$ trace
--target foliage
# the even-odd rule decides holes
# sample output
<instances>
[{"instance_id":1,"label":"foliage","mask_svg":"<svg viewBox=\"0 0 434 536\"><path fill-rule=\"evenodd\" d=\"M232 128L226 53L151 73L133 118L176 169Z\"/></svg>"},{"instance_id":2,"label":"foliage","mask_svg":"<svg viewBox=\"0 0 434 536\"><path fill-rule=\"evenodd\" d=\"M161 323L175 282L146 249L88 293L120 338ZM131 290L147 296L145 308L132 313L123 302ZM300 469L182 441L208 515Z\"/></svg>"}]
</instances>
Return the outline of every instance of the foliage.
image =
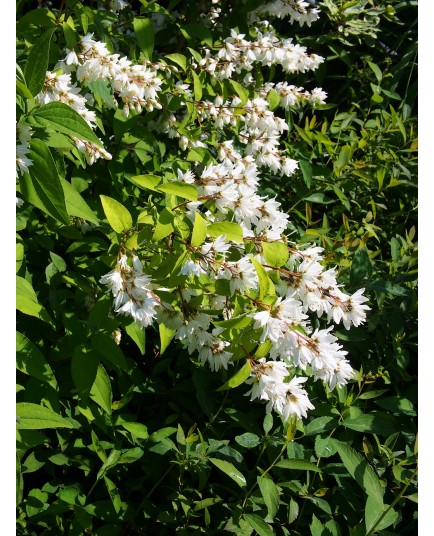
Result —
<instances>
[{"instance_id":1,"label":"foliage","mask_svg":"<svg viewBox=\"0 0 434 536\"><path fill-rule=\"evenodd\" d=\"M233 27L254 41L259 35L250 29L262 17L263 2L252 0L236 2L132 2L123 10L123 2L67 2L59 9L24 0L17 2L17 114L21 164L16 191L25 202L17 208L17 533L22 535L221 534L401 535L415 533L417 520L416 333L417 254L415 24L415 2L322 1L320 18L309 27L288 26L288 18L270 18L280 39L289 38L326 58L315 71L287 73L281 64L255 66L252 82L238 75L217 77L199 67L206 48L216 54ZM324 248L323 269L336 268L339 281L351 295L364 286L370 307L366 324L345 329L341 322L333 332L356 372L351 380L336 387L312 381L306 389L314 407L302 421L300 414L264 411L265 406L244 396L253 371L273 347L256 326L257 302L273 307L281 275L296 251L314 243ZM281 133L280 169L263 164L257 193L279 201L288 218L289 238L244 245L245 230L234 216L226 218L215 199L207 200L197 181L184 180L191 169L198 176L221 159L218 150L224 139L233 139L240 152L241 120L216 125L201 103L220 95L234 103L235 117L249 115L247 103L261 91L275 116L285 121L289 129ZM79 42L89 32L111 52L159 72L158 94L136 111L120 88L105 79L83 82L80 98L48 102L50 76L55 79L66 49L79 51ZM143 280L151 316L162 300L186 320L198 311L213 316L213 325L226 345L215 352L223 357L228 348L234 357L224 367L191 352L193 333L181 339L169 313L153 322L113 312L116 292L106 293L107 273L118 266L122 286ZM224 235L231 248L229 262L239 262L244 252L251 257L256 288L235 287L234 278L210 278L200 271L200 247ZM294 82L300 91L294 105L286 107L277 89L262 89L269 83ZM321 85L328 95L325 103L300 88ZM326 328L325 319L311 315L311 330ZM212 295L224 296L227 316L216 314L224 308L210 299ZM286 174L281 168L295 159L300 165ZM309 367L295 371L311 378L315 376ZM308 336L300 321L297 338ZM149 283L141 268L157 283ZM121 266L123 253L130 259Z\"/></svg>"}]
</instances>

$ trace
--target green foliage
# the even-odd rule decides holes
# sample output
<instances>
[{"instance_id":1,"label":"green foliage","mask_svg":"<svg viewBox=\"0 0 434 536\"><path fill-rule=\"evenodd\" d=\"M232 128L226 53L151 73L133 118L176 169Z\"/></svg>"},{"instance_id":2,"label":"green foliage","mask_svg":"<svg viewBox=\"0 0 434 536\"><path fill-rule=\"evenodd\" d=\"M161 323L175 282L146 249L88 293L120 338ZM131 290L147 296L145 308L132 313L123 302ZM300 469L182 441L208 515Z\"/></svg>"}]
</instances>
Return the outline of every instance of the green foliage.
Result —
<instances>
[{"instance_id":1,"label":"green foliage","mask_svg":"<svg viewBox=\"0 0 434 536\"><path fill-rule=\"evenodd\" d=\"M187 171L187 161L202 168L214 159L210 151L197 146L182 156L175 146L153 134L152 125L160 111L132 112L128 118L106 105L113 97L107 85L89 83L102 122L97 136L79 114L61 102L36 106L34 97L42 89L46 70L54 70L61 49L70 48L89 31L114 49L114 45L134 60L163 62L190 77L195 102L221 91L239 96L241 108L250 95L237 80L210 85L188 66L203 44L218 48L231 27L247 30L246 15L261 4L252 0L222 4L222 23L210 29L202 24L200 2L132 2L137 16L119 14L80 2L63 8L33 9L29 2L17 2L18 116L34 129L30 153L33 164L20 178L17 190L26 203L17 214L17 534L76 535L173 534L306 535L414 535L417 521L417 438L416 415L417 157L415 57L416 47L415 2L321 1L322 16L309 30L297 27L295 41L321 52L327 59L310 80L300 75L300 83L321 84L328 94L327 105L283 111L277 92L268 93L269 106L291 125L284 142L288 154L300 163L295 177L278 179L265 170L260 194L276 197L290 216L290 230L298 243L316 243L325 248L327 266L336 268L350 292L365 286L371 305L367 326L335 332L350 355L356 375L347 385L333 390L316 381L310 396L315 406L306 420L283 419L248 401L240 387L250 376L253 360L269 354L269 341L260 342L239 295L233 317L214 324L228 333L236 348L233 365L212 375L173 339L174 331L163 324L142 329L129 318L112 313L111 296L105 295L99 281L115 264L120 245L143 253L169 303L186 288L186 277L179 274L190 253L203 244L207 235L244 244L242 227L233 221L208 222L197 211L191 222L177 209L189 201L198 202L198 187L173 180L178 170ZM260 287L249 299L275 303L275 274L253 259ZM84 157L72 142L74 136L110 150L114 159L86 166ZM288 260L288 248L281 242L262 243L268 266L281 268ZM185 130L200 140L194 106L186 110ZM175 95L166 90L164 115L182 108ZM282 81L285 73L265 67L263 80ZM282 36L288 36L287 20L275 23ZM228 294L228 282L221 279L211 283ZM198 291L193 306L209 307ZM163 18L167 26L158 31L158 18ZM122 331L122 344L116 344L117 329Z\"/></svg>"}]
</instances>

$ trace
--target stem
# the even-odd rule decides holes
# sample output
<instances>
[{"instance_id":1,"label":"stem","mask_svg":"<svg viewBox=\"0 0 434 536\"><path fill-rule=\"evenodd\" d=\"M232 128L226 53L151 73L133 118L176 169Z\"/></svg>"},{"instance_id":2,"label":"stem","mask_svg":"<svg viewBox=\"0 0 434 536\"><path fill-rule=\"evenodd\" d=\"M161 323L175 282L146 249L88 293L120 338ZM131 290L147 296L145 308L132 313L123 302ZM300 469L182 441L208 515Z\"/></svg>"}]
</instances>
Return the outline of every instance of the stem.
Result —
<instances>
[{"instance_id":1,"label":"stem","mask_svg":"<svg viewBox=\"0 0 434 536\"><path fill-rule=\"evenodd\" d=\"M404 487L391 504L383 513L372 528L369 531L366 535L366 536L370 536L374 532L376 528L385 517L388 513L393 507L402 497L409 486L413 478L417 472L418 471L418 467L416 467L412 475L405 486Z\"/></svg>"}]
</instances>

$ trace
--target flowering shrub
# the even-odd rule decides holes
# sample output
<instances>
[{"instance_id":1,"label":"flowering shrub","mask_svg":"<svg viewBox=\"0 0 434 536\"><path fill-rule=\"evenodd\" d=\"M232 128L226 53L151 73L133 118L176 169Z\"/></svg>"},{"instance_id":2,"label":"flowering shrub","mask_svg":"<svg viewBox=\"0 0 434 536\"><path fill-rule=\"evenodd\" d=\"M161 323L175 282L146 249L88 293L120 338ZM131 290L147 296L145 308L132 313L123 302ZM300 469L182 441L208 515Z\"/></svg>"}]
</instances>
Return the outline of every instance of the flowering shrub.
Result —
<instances>
[{"instance_id":1,"label":"flowering shrub","mask_svg":"<svg viewBox=\"0 0 434 536\"><path fill-rule=\"evenodd\" d=\"M24 453L48 441L38 430L55 429L58 443L54 464L60 466L65 455L88 479L94 463L80 453L86 448L103 463L87 492L79 481L68 475L66 486L58 473L49 485L31 490L19 518L24 531L27 517L47 532L51 515L74 511L66 524L58 521L55 534L122 534L140 529L119 486L123 465L139 460L148 448L150 456L175 454L176 465L200 479L193 513L182 485L172 499L174 512L158 511L149 498L167 474L149 466L131 490L139 492L144 478L151 490L136 505L149 526L205 528L250 534L273 534L271 524L279 508L279 488L268 475L272 467L318 471L318 467L303 458L292 442L297 430L327 430L335 428L336 418L325 410L333 397L342 397L348 381L363 381L335 330L349 331L366 323L370 308L362 287L346 293L336 265L326 259L327 249L293 235L293 213L283 210L282 201L266 189L306 172L306 156L297 158L288 136L305 110L327 109L327 93L308 79L324 62L324 58L279 32L282 22L294 24L291 31L315 25L321 10L304 0L248 1L222 7L219 1L192 3L125 2L121 0L61 7L27 10L18 23L19 45L17 139L17 229L27 237L27 251L19 241L17 292L20 331L17 336L18 370L31 377L18 404L19 449ZM243 411L253 411L267 435L273 427L273 412L279 425L278 452L268 455L272 466L263 469L232 515L220 515L213 525L208 510L219 499L202 495L211 464L242 488L247 486L242 457L220 436L208 437L220 412L208 390L230 393L236 387L252 401L250 410L242 398L231 414L236 422ZM209 421L202 430L195 421L186 435L181 425L170 427L179 410L176 396L168 403L176 408L174 419L165 417L165 427L148 434L149 422L127 412L140 396L168 397L167 387L147 377L150 359L157 370L166 365L162 354L175 356L174 371L165 370L182 399L183 378L191 376L198 404L189 407L189 412L203 411ZM343 441L329 437L314 449L319 458L338 453L343 464L379 510L364 528L372 531L388 505L383 503L383 490L370 464L363 467L370 484L354 475L351 456L361 456ZM244 424L246 432L234 438L245 450L260 444L257 424ZM267 512L265 522L248 500L257 485ZM46 456L32 458L32 450L26 459L24 472L33 472L46 463ZM95 488L103 513L87 499ZM298 506L289 501L289 523L298 516ZM320 416L304 426L303 422L315 408ZM40 270L45 268L46 281L37 281ZM261 419L257 399L265 402ZM53 492L57 498L47 506L46 499ZM46 257L35 260L41 246ZM318 379L324 386L321 390L312 384ZM204 516L203 523L194 524L197 516ZM168 438L175 432L177 445Z\"/></svg>"}]
</instances>

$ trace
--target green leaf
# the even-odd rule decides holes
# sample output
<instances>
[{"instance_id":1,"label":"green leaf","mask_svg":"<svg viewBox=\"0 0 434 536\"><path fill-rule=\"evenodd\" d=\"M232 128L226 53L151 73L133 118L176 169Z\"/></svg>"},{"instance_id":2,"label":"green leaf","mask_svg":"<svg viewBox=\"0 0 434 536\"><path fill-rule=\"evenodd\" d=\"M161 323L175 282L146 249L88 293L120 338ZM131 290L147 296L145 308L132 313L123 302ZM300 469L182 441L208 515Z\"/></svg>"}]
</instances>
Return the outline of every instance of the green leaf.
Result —
<instances>
[{"instance_id":1,"label":"green leaf","mask_svg":"<svg viewBox=\"0 0 434 536\"><path fill-rule=\"evenodd\" d=\"M98 225L99 221L95 214L83 198L71 184L66 180L60 177L60 181L64 192L66 207L66 209L69 215L72 216L78 217Z\"/></svg>"},{"instance_id":2,"label":"green leaf","mask_svg":"<svg viewBox=\"0 0 434 536\"><path fill-rule=\"evenodd\" d=\"M183 55L178 53L173 53L175 54L169 54L164 57L179 65L184 71L186 71L187 67L187 60L186 56Z\"/></svg>"},{"instance_id":3,"label":"green leaf","mask_svg":"<svg viewBox=\"0 0 434 536\"><path fill-rule=\"evenodd\" d=\"M112 393L110 381L109 377L106 371L103 366L99 364L96 377L91 389L90 396L107 414L111 414L112 410Z\"/></svg>"},{"instance_id":4,"label":"green leaf","mask_svg":"<svg viewBox=\"0 0 434 536\"><path fill-rule=\"evenodd\" d=\"M251 370L251 365L248 359L245 364L226 382L221 387L216 390L218 391L222 391L234 388L240 385L250 376Z\"/></svg>"},{"instance_id":5,"label":"green leaf","mask_svg":"<svg viewBox=\"0 0 434 536\"><path fill-rule=\"evenodd\" d=\"M319 473L323 472L318 466L312 463L304 461L299 459L294 458L292 459L283 459L277 462L275 466L283 469L287 469L307 471L313 471Z\"/></svg>"},{"instance_id":6,"label":"green leaf","mask_svg":"<svg viewBox=\"0 0 434 536\"><path fill-rule=\"evenodd\" d=\"M139 47L147 60L151 60L154 46L154 32L153 28L152 23L149 18L139 17L135 17L133 21L133 25L137 42Z\"/></svg>"},{"instance_id":7,"label":"green leaf","mask_svg":"<svg viewBox=\"0 0 434 536\"><path fill-rule=\"evenodd\" d=\"M65 428L73 428L73 424L68 421L53 411L41 405L25 402L19 402L17 405L18 429L32 429Z\"/></svg>"},{"instance_id":8,"label":"green leaf","mask_svg":"<svg viewBox=\"0 0 434 536\"><path fill-rule=\"evenodd\" d=\"M282 242L276 242L278 241L269 243L267 242L262 242L263 255L268 265L272 267L276 267L280 268L288 261L289 253L287 245Z\"/></svg>"},{"instance_id":9,"label":"green leaf","mask_svg":"<svg viewBox=\"0 0 434 536\"><path fill-rule=\"evenodd\" d=\"M306 160L300 159L299 161L299 165L302 172L303 178L304 181L307 187L310 188L312 183L313 175L312 166L310 162Z\"/></svg>"},{"instance_id":10,"label":"green leaf","mask_svg":"<svg viewBox=\"0 0 434 536\"><path fill-rule=\"evenodd\" d=\"M46 310L39 302L36 294L31 284L25 279L19 276L16 276L16 308L23 313L40 319L49 324L55 329L55 324Z\"/></svg>"},{"instance_id":11,"label":"green leaf","mask_svg":"<svg viewBox=\"0 0 434 536\"><path fill-rule=\"evenodd\" d=\"M61 102L52 102L35 109L32 112L31 117L43 126L47 126L59 132L87 141L94 143L97 147L102 147L102 143L95 134L83 118L74 110L69 106Z\"/></svg>"},{"instance_id":12,"label":"green leaf","mask_svg":"<svg viewBox=\"0 0 434 536\"><path fill-rule=\"evenodd\" d=\"M126 332L136 344L140 351L141 355L145 355L145 351L146 337L145 330L139 326L136 322L133 322L124 328Z\"/></svg>"},{"instance_id":13,"label":"green leaf","mask_svg":"<svg viewBox=\"0 0 434 536\"><path fill-rule=\"evenodd\" d=\"M162 212L160 213L159 218L152 237L152 241L159 241L169 235L175 230L174 225L174 216L168 209L164 208Z\"/></svg>"},{"instance_id":14,"label":"green leaf","mask_svg":"<svg viewBox=\"0 0 434 536\"><path fill-rule=\"evenodd\" d=\"M351 149L349 146L345 145L346 146L343 146L339 154L339 156L337 160L334 164L335 169L338 170L342 170L347 164L351 154Z\"/></svg>"},{"instance_id":15,"label":"green leaf","mask_svg":"<svg viewBox=\"0 0 434 536\"><path fill-rule=\"evenodd\" d=\"M305 425L304 430L305 435L307 436L311 435L315 435L323 432L337 427L339 423L335 417L328 416L324 416L315 419Z\"/></svg>"},{"instance_id":16,"label":"green leaf","mask_svg":"<svg viewBox=\"0 0 434 536\"><path fill-rule=\"evenodd\" d=\"M176 332L177 331L168 327L162 323L159 324L160 344L160 355L164 353L174 336Z\"/></svg>"},{"instance_id":17,"label":"green leaf","mask_svg":"<svg viewBox=\"0 0 434 536\"><path fill-rule=\"evenodd\" d=\"M378 82L379 83L380 83L383 77L382 73L380 69L375 63L369 61L367 62L369 66L374 73Z\"/></svg>"},{"instance_id":18,"label":"green leaf","mask_svg":"<svg viewBox=\"0 0 434 536\"><path fill-rule=\"evenodd\" d=\"M241 101L238 105L239 107L243 107L246 103L247 102L249 97L248 93L240 83L232 79L228 80Z\"/></svg>"},{"instance_id":19,"label":"green leaf","mask_svg":"<svg viewBox=\"0 0 434 536\"><path fill-rule=\"evenodd\" d=\"M144 424L133 422L125 422L120 425L124 428L124 429L131 433L134 437L136 437L140 439L148 439L149 436L147 428Z\"/></svg>"},{"instance_id":20,"label":"green leaf","mask_svg":"<svg viewBox=\"0 0 434 536\"><path fill-rule=\"evenodd\" d=\"M29 158L33 161L33 165L29 169L29 173L25 173L20 179L21 191L26 200L62 223L69 225L69 217L66 208L64 193L53 158L49 149L45 143L37 139L32 139L30 145Z\"/></svg>"},{"instance_id":21,"label":"green leaf","mask_svg":"<svg viewBox=\"0 0 434 536\"><path fill-rule=\"evenodd\" d=\"M83 344L81 344L73 350L71 361L71 376L81 398L86 399L88 398L93 384L94 384L96 377L98 368L99 358L94 349L90 348Z\"/></svg>"},{"instance_id":22,"label":"green leaf","mask_svg":"<svg viewBox=\"0 0 434 536\"><path fill-rule=\"evenodd\" d=\"M216 321L212 322L217 326L227 329L232 328L230 329L236 328L238 329L246 327L252 322L253 322L253 318L245 314L238 316L234 317L227 320L220 321Z\"/></svg>"},{"instance_id":23,"label":"green leaf","mask_svg":"<svg viewBox=\"0 0 434 536\"><path fill-rule=\"evenodd\" d=\"M221 235L225 235L225 240L241 243L243 243L243 235L242 228L238 224L230 222L219 222L208 225L207 230L207 234L212 237L216 238Z\"/></svg>"},{"instance_id":24,"label":"green leaf","mask_svg":"<svg viewBox=\"0 0 434 536\"><path fill-rule=\"evenodd\" d=\"M140 175L136 176L130 177L125 177L131 182L140 188L145 189L149 189L154 191L158 191L156 187L159 185L163 178L158 176L152 175Z\"/></svg>"},{"instance_id":25,"label":"green leaf","mask_svg":"<svg viewBox=\"0 0 434 536\"><path fill-rule=\"evenodd\" d=\"M196 187L190 184L179 182L172 182L170 183L162 184L157 187L156 190L167 194L174 195L192 201L196 201L198 197L198 191Z\"/></svg>"},{"instance_id":26,"label":"green leaf","mask_svg":"<svg viewBox=\"0 0 434 536\"><path fill-rule=\"evenodd\" d=\"M400 422L394 417L385 413L378 413L369 413L361 415L358 417L344 420L342 424L346 427L359 432L370 433L386 436L390 435L401 430Z\"/></svg>"},{"instance_id":27,"label":"green leaf","mask_svg":"<svg viewBox=\"0 0 434 536\"><path fill-rule=\"evenodd\" d=\"M52 370L44 356L36 346L26 337L17 331L16 336L16 355L17 369L26 374L36 378L51 385L55 389L57 389L57 382Z\"/></svg>"},{"instance_id":28,"label":"green leaf","mask_svg":"<svg viewBox=\"0 0 434 536\"><path fill-rule=\"evenodd\" d=\"M274 482L269 478L258 476L257 481L262 495L268 511L268 520L272 521L274 518L279 508L279 492L278 488Z\"/></svg>"},{"instance_id":29,"label":"green leaf","mask_svg":"<svg viewBox=\"0 0 434 536\"><path fill-rule=\"evenodd\" d=\"M246 448L253 448L260 444L261 441L259 437L255 434L248 432L241 435L235 436L235 441L240 445Z\"/></svg>"},{"instance_id":30,"label":"green leaf","mask_svg":"<svg viewBox=\"0 0 434 536\"><path fill-rule=\"evenodd\" d=\"M106 485L106 487L110 497L113 504L114 509L116 513L119 513L122 507L122 504L120 496L118 487L106 476L104 476L104 481Z\"/></svg>"},{"instance_id":31,"label":"green leaf","mask_svg":"<svg viewBox=\"0 0 434 536\"><path fill-rule=\"evenodd\" d=\"M396 396L392 396L394 397L389 397L380 399L375 401L376 404L382 408L387 410L388 412L408 415L411 416L416 416L417 414L411 401L405 398L403 398Z\"/></svg>"},{"instance_id":32,"label":"green leaf","mask_svg":"<svg viewBox=\"0 0 434 536\"><path fill-rule=\"evenodd\" d=\"M118 461L118 463L132 463L138 460L143 456L144 452L140 447L134 447L136 448L129 449L123 452L122 453Z\"/></svg>"},{"instance_id":33,"label":"green leaf","mask_svg":"<svg viewBox=\"0 0 434 536\"><path fill-rule=\"evenodd\" d=\"M275 90L271 90L268 94L267 99L269 106L269 110L273 111L279 106L281 101L281 97Z\"/></svg>"},{"instance_id":34,"label":"green leaf","mask_svg":"<svg viewBox=\"0 0 434 536\"><path fill-rule=\"evenodd\" d=\"M49 54L51 39L57 27L47 29L44 33L30 50L24 70L24 73L28 88L32 95L33 96L37 95L42 89L45 81L46 73L48 69Z\"/></svg>"},{"instance_id":35,"label":"green leaf","mask_svg":"<svg viewBox=\"0 0 434 536\"><path fill-rule=\"evenodd\" d=\"M353 286L358 286L362 282L364 278L371 276L373 268L369 257L367 249L364 247L357 250L353 258L351 266L350 275L350 284Z\"/></svg>"},{"instance_id":36,"label":"green leaf","mask_svg":"<svg viewBox=\"0 0 434 536\"><path fill-rule=\"evenodd\" d=\"M202 217L199 212L195 212L195 217L193 229L191 239L191 245L196 247L202 245L205 240L207 232L206 222Z\"/></svg>"},{"instance_id":37,"label":"green leaf","mask_svg":"<svg viewBox=\"0 0 434 536\"><path fill-rule=\"evenodd\" d=\"M398 513L392 508L389 509L389 505L382 503L372 496L368 496L365 509L365 523L367 532L375 528L375 531L384 530L395 522L398 518ZM378 524L378 520L382 517L381 521ZM387 511L387 513L383 518L382 516Z\"/></svg>"},{"instance_id":38,"label":"green leaf","mask_svg":"<svg viewBox=\"0 0 434 536\"><path fill-rule=\"evenodd\" d=\"M337 452L334 447L330 437L322 438L318 435L315 438L315 452L318 458L326 458L331 456Z\"/></svg>"},{"instance_id":39,"label":"green leaf","mask_svg":"<svg viewBox=\"0 0 434 536\"><path fill-rule=\"evenodd\" d=\"M108 196L100 195L100 197L104 212L108 221L110 225L117 233L121 233L125 230L129 230L133 224L132 218L130 212L120 203L114 199Z\"/></svg>"},{"instance_id":40,"label":"green leaf","mask_svg":"<svg viewBox=\"0 0 434 536\"><path fill-rule=\"evenodd\" d=\"M350 446L344 443L334 439L331 440L339 455L345 467L349 473L356 481L366 494L373 497L377 502L382 503L384 491L374 470L362 456Z\"/></svg>"},{"instance_id":41,"label":"green leaf","mask_svg":"<svg viewBox=\"0 0 434 536\"><path fill-rule=\"evenodd\" d=\"M246 480L242 473L237 470L233 464L224 460L219 459L215 458L208 458L209 461L228 476L232 479L241 487L246 486Z\"/></svg>"},{"instance_id":42,"label":"green leaf","mask_svg":"<svg viewBox=\"0 0 434 536\"><path fill-rule=\"evenodd\" d=\"M252 257L251 260L256 270L258 276L259 284L259 294L258 299L261 300L268 295L269 290L271 282L266 272L261 263L256 260L256 259Z\"/></svg>"},{"instance_id":43,"label":"green leaf","mask_svg":"<svg viewBox=\"0 0 434 536\"><path fill-rule=\"evenodd\" d=\"M202 97L202 84L200 80L198 75L192 70L191 75L193 79L194 97L195 101L200 101Z\"/></svg>"},{"instance_id":44,"label":"green leaf","mask_svg":"<svg viewBox=\"0 0 434 536\"><path fill-rule=\"evenodd\" d=\"M255 514L243 514L242 518L243 517L253 529L257 532L259 536L274 536L274 533L272 529L269 524L264 521L261 517Z\"/></svg>"},{"instance_id":45,"label":"green leaf","mask_svg":"<svg viewBox=\"0 0 434 536\"><path fill-rule=\"evenodd\" d=\"M99 354L101 356L112 365L118 369L125 371L129 369L127 362L123 353L119 346L115 342L112 336L107 333L98 332L92 336L91 341L92 346Z\"/></svg>"}]
</instances>

